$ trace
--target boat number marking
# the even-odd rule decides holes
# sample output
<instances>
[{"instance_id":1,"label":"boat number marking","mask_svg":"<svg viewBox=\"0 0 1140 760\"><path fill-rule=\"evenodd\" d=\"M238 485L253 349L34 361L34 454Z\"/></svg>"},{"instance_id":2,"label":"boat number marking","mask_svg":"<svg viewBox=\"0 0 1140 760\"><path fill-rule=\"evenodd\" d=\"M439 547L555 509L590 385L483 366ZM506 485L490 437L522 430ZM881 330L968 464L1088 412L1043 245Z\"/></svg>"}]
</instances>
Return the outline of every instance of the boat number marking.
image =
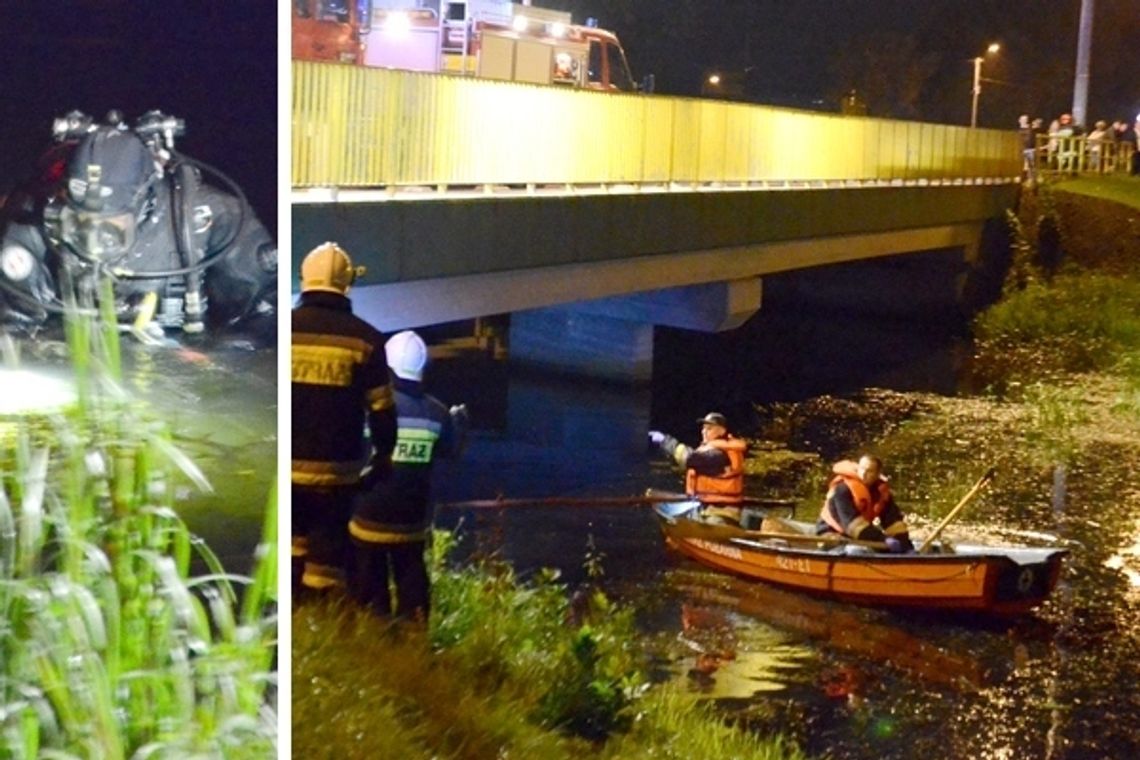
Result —
<instances>
[{"instance_id":1,"label":"boat number marking","mask_svg":"<svg viewBox=\"0 0 1140 760\"><path fill-rule=\"evenodd\" d=\"M1024 568L1019 575L1017 582L1017 588L1019 592L1023 594L1028 593L1031 589L1033 584L1034 578L1033 570L1029 568Z\"/></svg>"},{"instance_id":2,"label":"boat number marking","mask_svg":"<svg viewBox=\"0 0 1140 760\"><path fill-rule=\"evenodd\" d=\"M708 541L703 539L691 539L694 544L703 549L712 553L738 560L743 560L742 553L738 548Z\"/></svg>"},{"instance_id":3,"label":"boat number marking","mask_svg":"<svg viewBox=\"0 0 1140 760\"><path fill-rule=\"evenodd\" d=\"M778 555L776 558L777 567L784 570L802 573L810 573L810 564L808 560L804 558L792 557L787 557Z\"/></svg>"}]
</instances>

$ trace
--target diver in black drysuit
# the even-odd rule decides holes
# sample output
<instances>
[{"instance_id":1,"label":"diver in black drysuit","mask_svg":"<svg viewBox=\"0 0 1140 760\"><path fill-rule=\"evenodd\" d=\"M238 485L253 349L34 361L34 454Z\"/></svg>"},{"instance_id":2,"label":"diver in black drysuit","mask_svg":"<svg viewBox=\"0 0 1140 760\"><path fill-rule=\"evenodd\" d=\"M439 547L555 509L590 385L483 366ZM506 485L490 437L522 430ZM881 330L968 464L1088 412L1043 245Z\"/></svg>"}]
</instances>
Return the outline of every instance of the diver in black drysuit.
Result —
<instances>
[{"instance_id":1,"label":"diver in black drysuit","mask_svg":"<svg viewBox=\"0 0 1140 760\"><path fill-rule=\"evenodd\" d=\"M166 334L214 332L257 321L275 325L277 250L269 233L256 218L238 187L220 172L174 151L173 138L185 129L181 121L154 111L144 115L131 129L113 112L106 125L94 125L89 118L75 111L56 123L56 145L47 153L36 177L7 199L0 214L0 327L34 332L62 313L66 289L91 290L100 275L112 278L117 321L154 340ZM202 181L202 169L222 180L232 192L225 192Z\"/></svg>"}]
</instances>

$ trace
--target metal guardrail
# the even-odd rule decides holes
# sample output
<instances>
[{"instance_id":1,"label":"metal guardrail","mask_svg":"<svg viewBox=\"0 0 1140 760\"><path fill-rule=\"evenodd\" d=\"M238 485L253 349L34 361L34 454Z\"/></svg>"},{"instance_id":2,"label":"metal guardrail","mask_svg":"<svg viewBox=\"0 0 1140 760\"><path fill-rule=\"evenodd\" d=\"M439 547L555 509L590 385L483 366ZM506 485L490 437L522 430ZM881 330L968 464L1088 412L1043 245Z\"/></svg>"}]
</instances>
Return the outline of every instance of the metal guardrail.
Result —
<instances>
[{"instance_id":1,"label":"metal guardrail","mask_svg":"<svg viewBox=\"0 0 1140 760\"><path fill-rule=\"evenodd\" d=\"M1039 173L1048 176L1057 176L1083 174L1100 174L1129 173L1135 141L1090 140L1087 136L1069 136L1061 137L1040 133L1036 138L1036 144L1031 168L1026 155L1026 171L1029 177Z\"/></svg>"},{"instance_id":2,"label":"metal guardrail","mask_svg":"<svg viewBox=\"0 0 1140 760\"><path fill-rule=\"evenodd\" d=\"M765 106L669 97L605 93L374 68L293 61L292 183L295 188L385 188L526 187L616 185L681 187L750 186L772 183L972 184L1016 181L1021 173L1023 156L1016 132L815 113Z\"/></svg>"}]
</instances>

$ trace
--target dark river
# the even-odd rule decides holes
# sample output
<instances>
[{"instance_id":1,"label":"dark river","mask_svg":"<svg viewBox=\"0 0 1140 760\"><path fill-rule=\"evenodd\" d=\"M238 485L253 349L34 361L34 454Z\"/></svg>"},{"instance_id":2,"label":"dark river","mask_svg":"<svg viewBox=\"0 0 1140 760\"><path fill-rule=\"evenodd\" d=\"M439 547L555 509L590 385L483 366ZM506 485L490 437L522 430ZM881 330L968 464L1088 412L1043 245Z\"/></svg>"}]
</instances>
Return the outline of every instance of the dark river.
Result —
<instances>
[{"instance_id":1,"label":"dark river","mask_svg":"<svg viewBox=\"0 0 1140 760\"><path fill-rule=\"evenodd\" d=\"M1068 475L1082 487L1035 493L1028 507L1022 498L987 498L987 509L968 512L949 532L990 538L1018 531L1053 534L1073 547L1055 596L1034 614L1010 622L922 617L827 602L718 574L668 552L648 508L530 507L501 511L443 508L436 517L442 526L461 525L467 549L499 552L523 574L542 566L557 567L571 585L584 579L583 561L591 546L602 553L605 581L611 593L639 607L645 637L674 653L661 677L682 679L756 732L787 734L812 755L839 758L1140 758L1140 516L1125 507L1117 484L1096 472L1128 470L1127 462L1089 460ZM475 427L462 459L438 467L435 497L441 502L507 497L631 496L651 487L678 489L681 478L646 446L646 430L659 427L695 444L698 417L711 409L725 412L736 429L749 435L760 405L875 387L951 395L968 385L964 319L954 302L962 274L954 256L933 255L765 279L765 309L738 331L717 337L658 329L652 387L639 389L529 374L480 353L436 361L429 368L429 387L447 403L467 402ZM820 439L812 450L828 459L851 453ZM854 281L865 286L861 300L842 295ZM811 520L815 504L803 504L799 517Z\"/></svg>"},{"instance_id":2,"label":"dark river","mask_svg":"<svg viewBox=\"0 0 1140 760\"><path fill-rule=\"evenodd\" d=\"M252 567L254 550L261 537L270 487L276 476L277 444L277 350L273 347L256 347L246 337L234 336L193 348L145 346L129 338L122 338L124 388L141 407L140 413L147 418L160 420L171 432L174 442L202 471L213 490L204 493L180 475L177 487L175 508L191 530L217 555L226 571L246 574ZM49 339L22 346L21 366L26 370L43 372L64 379L71 378L71 369L60 342Z\"/></svg>"},{"instance_id":3,"label":"dark river","mask_svg":"<svg viewBox=\"0 0 1140 760\"><path fill-rule=\"evenodd\" d=\"M258 347L238 338L198 349L152 350L133 345L126 356L129 387L141 395L174 432L176 442L200 466L214 490L204 493L190 487L183 490L177 509L192 531L202 538L229 572L248 573L252 567L254 550L262 535L270 488L277 475L277 351L273 348Z\"/></svg>"}]
</instances>

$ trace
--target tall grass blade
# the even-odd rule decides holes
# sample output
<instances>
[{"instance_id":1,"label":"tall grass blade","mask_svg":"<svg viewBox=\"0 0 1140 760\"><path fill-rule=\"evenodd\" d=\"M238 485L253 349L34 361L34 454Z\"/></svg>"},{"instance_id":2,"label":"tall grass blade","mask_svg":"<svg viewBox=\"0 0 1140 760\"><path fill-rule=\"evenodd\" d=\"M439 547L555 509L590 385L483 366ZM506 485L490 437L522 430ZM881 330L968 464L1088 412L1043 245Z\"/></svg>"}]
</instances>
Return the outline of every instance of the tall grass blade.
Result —
<instances>
[{"instance_id":1,"label":"tall grass blade","mask_svg":"<svg viewBox=\"0 0 1140 760\"><path fill-rule=\"evenodd\" d=\"M202 471L187 455L162 436L152 436L149 440L160 452L203 492L212 493L214 489Z\"/></svg>"},{"instance_id":2,"label":"tall grass blade","mask_svg":"<svg viewBox=\"0 0 1140 760\"><path fill-rule=\"evenodd\" d=\"M17 543L16 522L6 490L0 481L0 580L10 579L14 577Z\"/></svg>"},{"instance_id":3,"label":"tall grass blade","mask_svg":"<svg viewBox=\"0 0 1140 760\"><path fill-rule=\"evenodd\" d=\"M40 555L45 539L43 500L46 486L46 478L48 459L48 450L43 447L32 452L30 463L24 479L24 489L19 518L19 557L18 562L21 576L30 577L37 571L40 560Z\"/></svg>"},{"instance_id":4,"label":"tall grass blade","mask_svg":"<svg viewBox=\"0 0 1140 760\"><path fill-rule=\"evenodd\" d=\"M249 625L262 616L264 611L276 597L278 560L277 535L277 498L276 481L272 485L266 509L261 541L256 550L253 583L244 596L241 617L242 623Z\"/></svg>"}]
</instances>

